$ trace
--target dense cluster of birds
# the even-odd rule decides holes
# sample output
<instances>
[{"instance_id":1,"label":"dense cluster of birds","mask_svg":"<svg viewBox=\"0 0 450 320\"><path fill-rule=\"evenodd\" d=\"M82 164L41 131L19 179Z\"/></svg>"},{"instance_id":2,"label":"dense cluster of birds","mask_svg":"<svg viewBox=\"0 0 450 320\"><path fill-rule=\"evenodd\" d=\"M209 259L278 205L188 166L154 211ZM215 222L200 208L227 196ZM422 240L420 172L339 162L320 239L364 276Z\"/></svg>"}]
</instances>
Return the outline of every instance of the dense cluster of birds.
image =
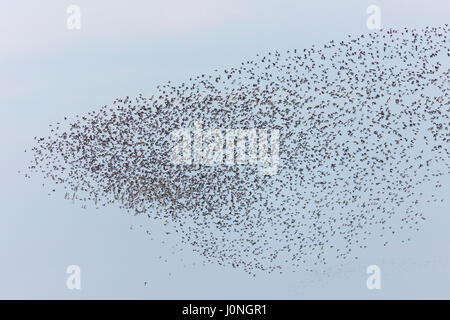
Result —
<instances>
[{"instance_id":1,"label":"dense cluster of birds","mask_svg":"<svg viewBox=\"0 0 450 320\"><path fill-rule=\"evenodd\" d=\"M98 207L116 203L135 214L144 214L179 234L182 243L202 255L206 261L241 268L251 273L260 270L272 272L287 266L298 268L310 261L316 264L327 263L328 259L353 258L355 249L364 248L372 237L392 236L417 229L425 217L418 208L423 198L419 187L429 183L431 193L442 186L442 177L449 174L449 25L419 29L388 29L302 49L258 55L236 67L200 75L180 84L167 83L158 87L154 95L122 98L85 115L59 122L51 127L50 137L36 138L30 170L64 188L68 199L94 204ZM277 175L263 175L252 165L231 165L172 164L170 154L175 142L170 139L171 131L180 128L194 128L194 121L200 121L204 128L245 129L278 129L280 133L280 162Z\"/></svg>"}]
</instances>

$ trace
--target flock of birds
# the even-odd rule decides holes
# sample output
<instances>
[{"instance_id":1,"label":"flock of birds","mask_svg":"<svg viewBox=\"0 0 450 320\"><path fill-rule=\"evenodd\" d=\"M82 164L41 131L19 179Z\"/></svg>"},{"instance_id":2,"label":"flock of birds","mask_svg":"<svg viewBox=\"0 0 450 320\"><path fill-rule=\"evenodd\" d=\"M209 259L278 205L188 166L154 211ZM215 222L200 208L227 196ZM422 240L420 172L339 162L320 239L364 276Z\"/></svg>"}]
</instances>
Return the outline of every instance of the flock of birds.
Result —
<instances>
[{"instance_id":1,"label":"flock of birds","mask_svg":"<svg viewBox=\"0 0 450 320\"><path fill-rule=\"evenodd\" d=\"M145 214L179 235L182 243L202 255L206 261L243 269L250 273L280 271L285 267L300 268L307 263L323 264L332 259L354 258L354 252L365 247L373 237L393 237L417 230L424 217L419 207L425 197L419 189L428 184L431 194L442 187L442 178L449 174L449 67L449 25L419 29L383 30L309 48L267 53L229 69L201 75L180 84L167 83L158 87L154 96L117 99L110 105L52 126L50 136L36 139L29 173L37 173L65 189L67 199L94 204L98 207L116 203L135 214ZM174 143L169 136L175 128L193 128L195 121L201 121L204 128L280 130L280 162L277 175L261 175L254 165L224 165L206 166L199 164L174 165L169 158Z\"/></svg>"}]
</instances>

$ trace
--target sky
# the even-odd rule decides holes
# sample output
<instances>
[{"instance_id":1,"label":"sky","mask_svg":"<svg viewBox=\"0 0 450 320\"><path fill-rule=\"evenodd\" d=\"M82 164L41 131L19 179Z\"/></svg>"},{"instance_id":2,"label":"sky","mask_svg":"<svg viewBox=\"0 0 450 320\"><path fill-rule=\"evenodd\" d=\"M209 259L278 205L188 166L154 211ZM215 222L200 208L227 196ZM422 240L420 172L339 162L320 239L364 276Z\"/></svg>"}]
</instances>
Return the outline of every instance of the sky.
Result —
<instances>
[{"instance_id":1,"label":"sky","mask_svg":"<svg viewBox=\"0 0 450 320\"><path fill-rule=\"evenodd\" d=\"M118 97L154 94L157 85L168 81L181 82L195 75L238 65L260 53L276 50L301 49L332 40L370 32L366 25L368 5L380 6L382 27L421 27L449 23L450 2L445 0L371 1L294 1L282 0L236 1L195 0L109 1L0 1L0 142L2 153L0 161L0 298L9 299L282 299L347 298L367 299L420 298L450 299L449 202L424 206L423 210L428 219L409 244L393 244L387 247L374 243L360 253L358 262L344 263L340 261L312 273L260 274L253 278L242 270L204 264L202 258L187 249L176 255L170 254L172 242L156 235L164 230L154 222L155 235L151 241L145 231L149 223L144 217L134 216L113 207L96 210L84 210L59 196L48 197L39 179L27 180L17 172L26 168L30 157L23 150L32 146L34 136L47 136L48 124L57 122L66 115L83 114L109 103ZM368 290L366 286L366 267L375 264L381 268L382 286L381 290ZM78 265L81 269L81 290L69 290L66 285L68 265ZM69 30L66 25L69 5L78 5L81 11L81 29ZM445 186L450 186L450 178L446 176Z\"/></svg>"}]
</instances>

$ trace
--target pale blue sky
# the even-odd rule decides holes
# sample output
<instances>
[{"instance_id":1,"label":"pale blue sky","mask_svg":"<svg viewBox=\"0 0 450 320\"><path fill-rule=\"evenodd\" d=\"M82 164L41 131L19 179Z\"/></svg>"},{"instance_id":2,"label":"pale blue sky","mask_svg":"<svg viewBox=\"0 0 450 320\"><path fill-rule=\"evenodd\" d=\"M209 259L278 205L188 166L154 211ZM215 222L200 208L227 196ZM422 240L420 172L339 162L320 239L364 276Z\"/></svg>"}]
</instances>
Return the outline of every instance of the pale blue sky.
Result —
<instances>
[{"instance_id":1,"label":"pale blue sky","mask_svg":"<svg viewBox=\"0 0 450 320\"><path fill-rule=\"evenodd\" d=\"M202 259L188 250L172 256L170 246L164 237L151 241L140 224L150 225L146 218L128 215L116 208L84 210L59 196L48 197L39 180L26 181L17 171L26 168L28 158L23 150L32 145L34 136L47 135L48 124L58 121L65 115L82 114L113 101L117 96L152 95L157 84L168 81L183 81L191 76L234 65L267 51L309 47L314 44L368 32L366 8L372 3L381 7L382 27L418 27L449 23L450 2L446 0L370 1L290 1L286 0L230 1L193 0L188 2L180 0L124 1L11 1L0 0L0 140L2 155L0 162L0 298L274 298L450 298L449 202L422 207L428 219L408 245L394 244L386 248L375 242L361 253L357 263L335 264L311 274L258 275L254 278L242 271L210 265L202 266ZM382 290L370 292L366 287L366 267L372 264L379 265L382 271ZM72 264L80 265L82 272L82 289L71 291L66 288L66 267ZM81 7L81 30L66 29L66 7L72 3ZM448 190L450 180L447 176L443 190Z\"/></svg>"}]
</instances>

